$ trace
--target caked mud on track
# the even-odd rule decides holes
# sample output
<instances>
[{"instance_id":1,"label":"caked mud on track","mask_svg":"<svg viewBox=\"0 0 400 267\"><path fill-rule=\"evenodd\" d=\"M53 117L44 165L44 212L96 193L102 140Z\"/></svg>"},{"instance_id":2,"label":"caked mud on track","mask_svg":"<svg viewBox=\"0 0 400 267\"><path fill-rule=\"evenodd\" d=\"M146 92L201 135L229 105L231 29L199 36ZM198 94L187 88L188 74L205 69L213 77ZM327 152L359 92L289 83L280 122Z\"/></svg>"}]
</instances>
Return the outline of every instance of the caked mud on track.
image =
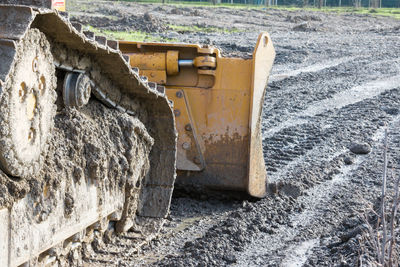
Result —
<instances>
[{"instance_id":1,"label":"caked mud on track","mask_svg":"<svg viewBox=\"0 0 400 267\"><path fill-rule=\"evenodd\" d=\"M2 20L0 47L2 62L0 70L0 104L4 109L0 118L1 134L1 186L0 235L3 241L0 247L0 264L6 266L18 266L25 263L36 265L55 263L63 265L81 265L83 252L95 240L101 238L106 230L123 233L132 228L140 232L139 236L144 240L151 239L159 230L168 211L175 177L175 163L176 135L172 110L161 87L150 86L144 78L139 76L137 71L130 68L128 59L123 57L116 41L109 41L104 37L97 37L91 32L82 33L82 25L70 23L68 18L55 11L21 6L0 5L0 16ZM63 79L72 76L87 82L78 85L74 96L68 89L75 79ZM94 96L90 99L90 91Z\"/></svg>"}]
</instances>

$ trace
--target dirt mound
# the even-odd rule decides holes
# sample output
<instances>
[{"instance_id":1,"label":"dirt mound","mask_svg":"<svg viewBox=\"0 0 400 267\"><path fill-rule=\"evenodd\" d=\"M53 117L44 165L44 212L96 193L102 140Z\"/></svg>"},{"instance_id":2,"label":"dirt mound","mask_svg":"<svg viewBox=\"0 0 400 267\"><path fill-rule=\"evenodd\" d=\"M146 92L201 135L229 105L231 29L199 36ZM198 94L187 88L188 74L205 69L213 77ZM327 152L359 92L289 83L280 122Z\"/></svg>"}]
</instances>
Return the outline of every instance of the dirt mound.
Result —
<instances>
[{"instance_id":1,"label":"dirt mound","mask_svg":"<svg viewBox=\"0 0 400 267\"><path fill-rule=\"evenodd\" d=\"M204 16L204 12L203 12L198 9L190 8L174 8L169 11L169 14L176 15L196 16Z\"/></svg>"},{"instance_id":2,"label":"dirt mound","mask_svg":"<svg viewBox=\"0 0 400 267\"><path fill-rule=\"evenodd\" d=\"M147 12L143 15L129 15L123 16L119 19L112 19L108 17L102 16L74 16L71 20L75 22L78 22L84 25L90 25L97 28L105 30L118 31L137 31L151 33L156 33L163 32L169 29L166 22L158 18Z\"/></svg>"},{"instance_id":3,"label":"dirt mound","mask_svg":"<svg viewBox=\"0 0 400 267\"><path fill-rule=\"evenodd\" d=\"M293 31L308 32L312 32L321 31L321 27L319 27L309 22L304 22L297 25L292 28Z\"/></svg>"},{"instance_id":4,"label":"dirt mound","mask_svg":"<svg viewBox=\"0 0 400 267\"><path fill-rule=\"evenodd\" d=\"M289 15L286 17L286 21L294 23L298 23L304 21L322 21L322 20L319 16L313 15Z\"/></svg>"},{"instance_id":5,"label":"dirt mound","mask_svg":"<svg viewBox=\"0 0 400 267\"><path fill-rule=\"evenodd\" d=\"M165 12L169 9L167 7L161 6L157 6L157 7L152 10L152 11L157 12Z\"/></svg>"},{"instance_id":6,"label":"dirt mound","mask_svg":"<svg viewBox=\"0 0 400 267\"><path fill-rule=\"evenodd\" d=\"M182 15L186 13L180 8L173 8L175 9L171 9L169 13L171 14L178 15Z\"/></svg>"}]
</instances>

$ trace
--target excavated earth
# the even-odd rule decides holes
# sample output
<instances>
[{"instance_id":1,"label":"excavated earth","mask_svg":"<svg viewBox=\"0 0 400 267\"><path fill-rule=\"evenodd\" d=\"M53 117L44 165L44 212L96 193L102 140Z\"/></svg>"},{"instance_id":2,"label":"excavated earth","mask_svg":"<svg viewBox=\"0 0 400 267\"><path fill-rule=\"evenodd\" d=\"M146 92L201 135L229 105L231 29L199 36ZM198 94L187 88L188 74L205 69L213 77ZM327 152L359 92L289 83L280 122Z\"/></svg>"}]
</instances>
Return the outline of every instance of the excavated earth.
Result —
<instances>
[{"instance_id":1,"label":"excavated earth","mask_svg":"<svg viewBox=\"0 0 400 267\"><path fill-rule=\"evenodd\" d=\"M155 37L193 43L213 44L221 48L224 55L250 57L259 32L268 30L275 45L276 58L267 89L263 114L263 143L271 194L263 200L245 199L233 193L226 194L179 189L174 192L170 214L160 236L140 249L134 246L135 236L131 232L117 237L110 234L95 244L94 249L86 253L84 260L85 266L227 266L343 266L374 265L375 251L371 245L373 238L365 229L366 221L372 224L375 218L371 209L378 209L383 165L383 144L384 130L388 128L389 150L389 169L388 192L393 192L393 179L399 175L400 139L400 20L369 15L342 14L302 11L286 11L275 9L241 9L181 6L105 1L82 1L74 0L68 6L72 19L102 29L124 31L144 31ZM171 25L192 26L202 30L173 31Z\"/></svg>"}]
</instances>

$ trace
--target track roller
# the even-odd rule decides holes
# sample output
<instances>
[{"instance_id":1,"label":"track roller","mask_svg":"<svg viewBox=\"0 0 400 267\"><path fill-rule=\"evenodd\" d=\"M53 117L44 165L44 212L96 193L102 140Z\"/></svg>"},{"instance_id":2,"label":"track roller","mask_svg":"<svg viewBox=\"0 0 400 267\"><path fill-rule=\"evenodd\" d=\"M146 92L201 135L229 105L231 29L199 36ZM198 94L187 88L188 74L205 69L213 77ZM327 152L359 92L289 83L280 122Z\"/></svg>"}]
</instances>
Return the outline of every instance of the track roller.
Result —
<instances>
[{"instance_id":1,"label":"track roller","mask_svg":"<svg viewBox=\"0 0 400 267\"><path fill-rule=\"evenodd\" d=\"M63 87L63 98L65 106L81 107L87 104L89 100L91 93L91 83L89 77L83 73L75 72L68 72L65 77Z\"/></svg>"}]
</instances>

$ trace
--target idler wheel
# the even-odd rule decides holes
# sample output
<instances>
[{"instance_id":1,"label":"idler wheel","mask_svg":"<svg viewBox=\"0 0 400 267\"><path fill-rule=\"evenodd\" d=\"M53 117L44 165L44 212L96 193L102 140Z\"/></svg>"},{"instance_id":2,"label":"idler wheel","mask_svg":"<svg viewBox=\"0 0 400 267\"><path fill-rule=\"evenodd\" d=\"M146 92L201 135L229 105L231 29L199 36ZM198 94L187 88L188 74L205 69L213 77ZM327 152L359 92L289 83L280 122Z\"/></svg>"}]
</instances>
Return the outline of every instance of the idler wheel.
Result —
<instances>
[{"instance_id":1,"label":"idler wheel","mask_svg":"<svg viewBox=\"0 0 400 267\"><path fill-rule=\"evenodd\" d=\"M55 68L54 68L52 55L50 51L50 45L43 33L36 29L30 29L18 43L15 49L15 54L12 67L6 79L3 88L3 92L0 98L0 168L9 175L19 177L25 177L36 174L40 169L46 153L46 145L54 123L56 94L55 90L56 86Z\"/></svg>"}]
</instances>

